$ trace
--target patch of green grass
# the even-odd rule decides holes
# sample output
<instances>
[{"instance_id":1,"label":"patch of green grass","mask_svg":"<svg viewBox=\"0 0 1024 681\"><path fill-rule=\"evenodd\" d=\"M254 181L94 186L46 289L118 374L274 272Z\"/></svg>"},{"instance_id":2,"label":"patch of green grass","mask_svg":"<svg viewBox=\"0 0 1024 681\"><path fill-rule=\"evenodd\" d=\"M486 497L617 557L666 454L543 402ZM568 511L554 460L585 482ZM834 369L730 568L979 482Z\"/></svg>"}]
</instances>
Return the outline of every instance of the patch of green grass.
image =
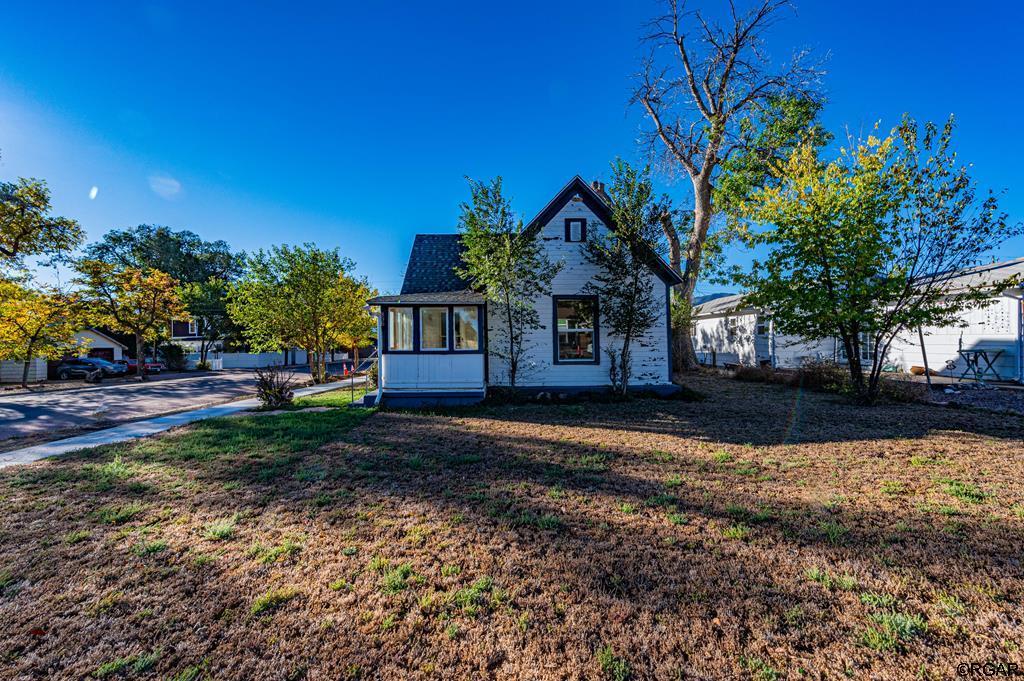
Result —
<instances>
[{"instance_id":1,"label":"patch of green grass","mask_svg":"<svg viewBox=\"0 0 1024 681\"><path fill-rule=\"evenodd\" d=\"M258 543L251 545L247 553L250 557L256 558L265 564L270 564L275 562L282 561L294 556L302 550L302 543L294 538L286 536L280 544L270 547L266 547Z\"/></svg>"},{"instance_id":2,"label":"patch of green grass","mask_svg":"<svg viewBox=\"0 0 1024 681\"><path fill-rule=\"evenodd\" d=\"M15 582L15 578L10 570L6 569L0 571L0 596Z\"/></svg>"},{"instance_id":3,"label":"patch of green grass","mask_svg":"<svg viewBox=\"0 0 1024 681\"><path fill-rule=\"evenodd\" d=\"M600 648L597 652L596 656L598 664L604 677L613 681L628 681L632 676L632 670L628 661L616 655L611 645Z\"/></svg>"},{"instance_id":4,"label":"patch of green grass","mask_svg":"<svg viewBox=\"0 0 1024 681\"><path fill-rule=\"evenodd\" d=\"M548 489L547 496L553 499L561 499L565 497L565 491L559 486L555 486Z\"/></svg>"},{"instance_id":5,"label":"patch of green grass","mask_svg":"<svg viewBox=\"0 0 1024 681\"><path fill-rule=\"evenodd\" d=\"M347 546L342 551L342 555L347 556L355 556L358 552L358 548L354 546Z\"/></svg>"},{"instance_id":6,"label":"patch of green grass","mask_svg":"<svg viewBox=\"0 0 1024 681\"><path fill-rule=\"evenodd\" d=\"M441 576L457 576L461 571L461 567L458 565L451 564L449 565L443 565L441 569Z\"/></svg>"},{"instance_id":7,"label":"patch of green grass","mask_svg":"<svg viewBox=\"0 0 1024 681\"><path fill-rule=\"evenodd\" d=\"M203 671L200 666L189 666L168 679L168 681L199 681Z\"/></svg>"},{"instance_id":8,"label":"patch of green grass","mask_svg":"<svg viewBox=\"0 0 1024 681\"><path fill-rule=\"evenodd\" d=\"M899 651L903 649L905 643L924 634L927 629L927 624L920 615L910 615L896 610L870 614L870 618L874 626L870 626L862 633L861 641L865 646L878 651Z\"/></svg>"},{"instance_id":9,"label":"patch of green grass","mask_svg":"<svg viewBox=\"0 0 1024 681\"><path fill-rule=\"evenodd\" d=\"M936 595L936 603L945 615L949 617L957 617L963 615L966 611L966 607L960 598L953 594L943 592Z\"/></svg>"},{"instance_id":10,"label":"patch of green grass","mask_svg":"<svg viewBox=\"0 0 1024 681\"><path fill-rule=\"evenodd\" d=\"M651 453L651 458L657 462L666 463L673 461L673 456L671 453L661 450L653 450Z\"/></svg>"},{"instance_id":11,"label":"patch of green grass","mask_svg":"<svg viewBox=\"0 0 1024 681\"><path fill-rule=\"evenodd\" d=\"M861 603L871 608L878 609L893 609L898 605L898 600L892 594L881 592L865 592L860 595Z\"/></svg>"},{"instance_id":12,"label":"patch of green grass","mask_svg":"<svg viewBox=\"0 0 1024 681\"><path fill-rule=\"evenodd\" d=\"M150 555L164 551L168 548L168 543L164 540L154 540L150 541L141 541L132 548L133 553L141 557Z\"/></svg>"},{"instance_id":13,"label":"patch of green grass","mask_svg":"<svg viewBox=\"0 0 1024 681\"><path fill-rule=\"evenodd\" d=\"M104 507L98 510L96 514L99 520L104 523L114 525L118 525L123 524L133 519L145 511L146 507L140 503L134 502L125 505Z\"/></svg>"},{"instance_id":14,"label":"patch of green grass","mask_svg":"<svg viewBox=\"0 0 1024 681\"><path fill-rule=\"evenodd\" d=\"M397 623L396 618L394 614L390 614L380 623L380 629L382 632L386 632L395 627Z\"/></svg>"},{"instance_id":15,"label":"patch of green grass","mask_svg":"<svg viewBox=\"0 0 1024 681\"><path fill-rule=\"evenodd\" d=\"M664 485L668 488L673 488L681 486L683 483L683 478L679 475L671 475L664 481Z\"/></svg>"},{"instance_id":16,"label":"patch of green grass","mask_svg":"<svg viewBox=\"0 0 1024 681\"><path fill-rule=\"evenodd\" d=\"M512 513L508 516L509 520L509 524L513 527L533 527L540 530L555 531L561 530L564 524L562 518L556 514L548 513L539 514L528 510L523 510L517 513Z\"/></svg>"},{"instance_id":17,"label":"patch of green grass","mask_svg":"<svg viewBox=\"0 0 1024 681\"><path fill-rule=\"evenodd\" d=\"M229 517L212 521L205 526L203 535L205 539L216 541L225 541L234 537L237 528L238 514L236 513Z\"/></svg>"},{"instance_id":18,"label":"patch of green grass","mask_svg":"<svg viewBox=\"0 0 1024 681\"><path fill-rule=\"evenodd\" d=\"M818 524L818 529L830 544L838 545L843 542L848 530L835 520L830 519L822 521Z\"/></svg>"},{"instance_id":19,"label":"patch of green grass","mask_svg":"<svg viewBox=\"0 0 1024 681\"><path fill-rule=\"evenodd\" d=\"M750 527L743 523L734 523L734 524L724 529L722 533L724 537L728 539L741 540L745 539L750 535L751 529Z\"/></svg>"},{"instance_id":20,"label":"patch of green grass","mask_svg":"<svg viewBox=\"0 0 1024 681\"><path fill-rule=\"evenodd\" d=\"M161 653L160 649L145 654L128 656L114 659L98 667L93 674L96 678L104 678L130 672L136 675L142 674L150 670L157 662Z\"/></svg>"},{"instance_id":21,"label":"patch of green grass","mask_svg":"<svg viewBox=\"0 0 1024 681\"><path fill-rule=\"evenodd\" d=\"M74 545L85 541L91 537L90 531L85 530L78 530L65 535L63 541L69 545Z\"/></svg>"},{"instance_id":22,"label":"patch of green grass","mask_svg":"<svg viewBox=\"0 0 1024 681\"><path fill-rule=\"evenodd\" d=\"M494 588L493 579L488 576L479 578L469 586L455 592L451 597L451 603L464 614L474 618L489 601L491 593Z\"/></svg>"},{"instance_id":23,"label":"patch of green grass","mask_svg":"<svg viewBox=\"0 0 1024 681\"><path fill-rule=\"evenodd\" d=\"M451 623L446 627L445 632L446 637L450 640L457 638L460 630L458 625L455 623Z\"/></svg>"},{"instance_id":24,"label":"patch of green grass","mask_svg":"<svg viewBox=\"0 0 1024 681\"><path fill-rule=\"evenodd\" d=\"M674 506L679 500L674 494L658 494L647 498L644 502L644 506L653 508L656 507L667 507Z\"/></svg>"},{"instance_id":25,"label":"patch of green grass","mask_svg":"<svg viewBox=\"0 0 1024 681\"><path fill-rule=\"evenodd\" d=\"M410 581L416 577L413 567L411 563L403 563L392 569L386 569L383 573L381 583L381 589L383 593L391 595L396 594L406 589L409 585Z\"/></svg>"},{"instance_id":26,"label":"patch of green grass","mask_svg":"<svg viewBox=\"0 0 1024 681\"><path fill-rule=\"evenodd\" d=\"M299 591L291 587L286 587L268 591L257 598L253 603L250 609L250 613L254 616L257 616L270 613L277 609L285 603L291 600L299 595Z\"/></svg>"},{"instance_id":27,"label":"patch of green grass","mask_svg":"<svg viewBox=\"0 0 1024 681\"><path fill-rule=\"evenodd\" d=\"M977 486L972 483L965 482L952 479L940 479L939 482L942 486L944 492L964 502L968 503L979 504L984 502L990 495L984 492Z\"/></svg>"},{"instance_id":28,"label":"patch of green grass","mask_svg":"<svg viewBox=\"0 0 1024 681\"><path fill-rule=\"evenodd\" d=\"M938 457L934 456L918 455L910 456L910 465L919 467L937 465L941 464L942 460Z\"/></svg>"},{"instance_id":29,"label":"patch of green grass","mask_svg":"<svg viewBox=\"0 0 1024 681\"><path fill-rule=\"evenodd\" d=\"M688 518L684 514L676 512L672 512L667 515L667 519L674 525L684 525L688 523Z\"/></svg>"},{"instance_id":30,"label":"patch of green grass","mask_svg":"<svg viewBox=\"0 0 1024 681\"><path fill-rule=\"evenodd\" d=\"M816 582L828 589L837 588L841 590L854 590L857 586L857 581L855 577L849 574L835 575L815 566L807 569L805 572L805 576L808 580Z\"/></svg>"},{"instance_id":31,"label":"patch of green grass","mask_svg":"<svg viewBox=\"0 0 1024 681\"><path fill-rule=\"evenodd\" d=\"M297 398L292 402L291 409L302 409L310 407L331 407L335 408L346 407L354 401L360 400L368 392L362 385L354 386L354 391L347 385L339 384L339 388L335 390Z\"/></svg>"},{"instance_id":32,"label":"patch of green grass","mask_svg":"<svg viewBox=\"0 0 1024 681\"><path fill-rule=\"evenodd\" d=\"M637 508L635 504L625 502L620 504L619 509L622 513L629 515L637 513Z\"/></svg>"},{"instance_id":33,"label":"patch of green grass","mask_svg":"<svg viewBox=\"0 0 1024 681\"><path fill-rule=\"evenodd\" d=\"M713 460L717 463L722 464L730 462L733 460L733 456L725 450L717 450L712 456Z\"/></svg>"},{"instance_id":34,"label":"patch of green grass","mask_svg":"<svg viewBox=\"0 0 1024 681\"><path fill-rule=\"evenodd\" d=\"M766 662L759 658L746 656L741 656L740 661L741 665L751 673L752 678L758 681L777 681L780 677L779 672L773 668Z\"/></svg>"},{"instance_id":35,"label":"patch of green grass","mask_svg":"<svg viewBox=\"0 0 1024 681\"><path fill-rule=\"evenodd\" d=\"M344 579L339 579L329 583L328 587L333 591L348 591L352 589L352 584Z\"/></svg>"},{"instance_id":36,"label":"patch of green grass","mask_svg":"<svg viewBox=\"0 0 1024 681\"><path fill-rule=\"evenodd\" d=\"M891 496L897 496L905 493L905 487L903 483L899 481L884 481L881 486L882 493Z\"/></svg>"}]
</instances>

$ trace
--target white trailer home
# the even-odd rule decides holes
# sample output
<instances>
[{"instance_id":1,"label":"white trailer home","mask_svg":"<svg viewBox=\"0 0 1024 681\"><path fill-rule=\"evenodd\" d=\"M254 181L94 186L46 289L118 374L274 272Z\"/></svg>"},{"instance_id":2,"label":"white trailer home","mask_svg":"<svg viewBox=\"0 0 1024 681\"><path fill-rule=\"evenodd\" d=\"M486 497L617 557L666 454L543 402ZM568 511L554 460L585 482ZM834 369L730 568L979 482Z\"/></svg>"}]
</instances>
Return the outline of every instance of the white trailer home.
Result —
<instances>
[{"instance_id":1,"label":"white trailer home","mask_svg":"<svg viewBox=\"0 0 1024 681\"><path fill-rule=\"evenodd\" d=\"M1017 277L1017 285L1001 290L994 288L987 302L962 314L957 324L922 329L929 369L959 378L967 368L964 354L985 350L993 372L987 378L1024 383L1024 258L974 268L950 276L951 286L992 284ZM705 364L769 365L775 367L796 367L810 360L843 361L841 345L834 340L808 341L799 337L776 334L769 314L744 304L744 296L740 294L711 300L694 308L693 336L698 358ZM893 342L886 356L886 365L897 371L909 371L912 366L925 366L919 334L911 329ZM861 347L866 359L870 359L872 349L865 343Z\"/></svg>"}]
</instances>

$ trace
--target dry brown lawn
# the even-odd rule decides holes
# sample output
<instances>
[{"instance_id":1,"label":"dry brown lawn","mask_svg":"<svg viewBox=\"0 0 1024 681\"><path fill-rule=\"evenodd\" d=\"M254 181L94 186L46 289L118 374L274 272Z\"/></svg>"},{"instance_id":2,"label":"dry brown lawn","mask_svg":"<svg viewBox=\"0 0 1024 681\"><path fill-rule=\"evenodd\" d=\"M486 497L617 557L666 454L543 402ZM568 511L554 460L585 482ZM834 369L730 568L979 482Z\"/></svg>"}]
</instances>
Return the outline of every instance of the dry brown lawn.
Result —
<instances>
[{"instance_id":1,"label":"dry brown lawn","mask_svg":"<svg viewBox=\"0 0 1024 681\"><path fill-rule=\"evenodd\" d=\"M7 678L174 678L183 679L486 678L504 679L623 678L954 678L958 662L1023 664L1024 418L921 405L862 408L828 395L708 377L690 381L706 401L484 408L447 415L343 410L210 421L130 446L112 447L0 472L0 676Z\"/></svg>"}]
</instances>

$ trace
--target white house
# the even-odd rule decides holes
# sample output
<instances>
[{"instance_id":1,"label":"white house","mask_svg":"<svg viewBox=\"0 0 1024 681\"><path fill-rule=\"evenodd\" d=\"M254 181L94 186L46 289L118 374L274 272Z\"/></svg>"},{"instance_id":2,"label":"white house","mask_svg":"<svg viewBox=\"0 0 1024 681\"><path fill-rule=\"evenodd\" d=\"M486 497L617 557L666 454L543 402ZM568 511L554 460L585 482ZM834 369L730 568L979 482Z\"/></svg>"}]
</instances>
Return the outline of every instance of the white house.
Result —
<instances>
[{"instance_id":1,"label":"white house","mask_svg":"<svg viewBox=\"0 0 1024 681\"><path fill-rule=\"evenodd\" d=\"M75 341L86 348L81 354L91 357L114 361L123 359L127 346L95 329L89 328L75 334Z\"/></svg>"},{"instance_id":2,"label":"white house","mask_svg":"<svg viewBox=\"0 0 1024 681\"><path fill-rule=\"evenodd\" d=\"M744 304L742 294L712 300L694 307L693 328L695 348L702 363L755 365L766 364L776 367L796 367L810 360L843 360L841 344L834 340L810 341L797 337L776 334L769 314ZM962 313L959 323L947 326L922 328L929 369L958 378L967 368L963 354L985 350L995 373L1002 380L1013 380L1024 383L1024 289L1019 285L1005 290L993 289L990 298L981 306ZM1024 283L1024 258L974 268L950 276L950 286L992 284L1018 276ZM886 365L895 371L908 371L913 366L924 366L920 337L915 329L896 339L886 355ZM864 342L861 349L865 359L870 360L872 349Z\"/></svg>"},{"instance_id":3,"label":"white house","mask_svg":"<svg viewBox=\"0 0 1024 681\"><path fill-rule=\"evenodd\" d=\"M488 387L509 384L508 367L489 344L489 337L501 338L501 320L488 315L488 307L481 293L474 291L455 271L461 264L462 249L458 234L417 234L400 295L378 297L369 302L380 307L378 333L380 357L378 399L385 404L413 406L432 403L473 403L483 398ZM616 228L601 185L590 186L577 175L526 226L521 238L539 239L551 261L562 262L562 268L553 281L551 291L533 301L541 317L541 327L527 337L516 386L528 391L574 392L604 388L609 384L609 361L602 349L615 346L619 339L603 331L600 299L585 290L596 270L583 258L581 246L590 231ZM669 289L681 281L660 256L651 252L650 271L659 310L665 310L653 328L632 343L633 387L665 392L676 390L671 381L671 345L669 315Z\"/></svg>"}]
</instances>

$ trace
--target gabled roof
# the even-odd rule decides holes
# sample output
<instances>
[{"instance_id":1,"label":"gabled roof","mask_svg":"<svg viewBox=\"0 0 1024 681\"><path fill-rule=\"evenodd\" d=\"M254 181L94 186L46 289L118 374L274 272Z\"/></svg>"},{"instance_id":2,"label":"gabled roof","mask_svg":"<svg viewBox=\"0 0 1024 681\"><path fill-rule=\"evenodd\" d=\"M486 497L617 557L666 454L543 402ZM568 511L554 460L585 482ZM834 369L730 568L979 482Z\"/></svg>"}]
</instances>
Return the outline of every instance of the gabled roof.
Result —
<instances>
[{"instance_id":1,"label":"gabled roof","mask_svg":"<svg viewBox=\"0 0 1024 681\"><path fill-rule=\"evenodd\" d=\"M563 188L526 226L523 233L533 238L569 201L578 196L582 201L598 218L608 228L614 230L615 224L610 207L604 198L577 174ZM682 283L682 279L659 254L649 249L647 260L652 269L666 284L675 285Z\"/></svg>"},{"instance_id":2,"label":"gabled roof","mask_svg":"<svg viewBox=\"0 0 1024 681\"><path fill-rule=\"evenodd\" d=\"M396 296L380 296L369 301L371 304L483 302L483 297L471 289L470 282L460 277L455 270L462 265L463 246L459 234L416 234L400 294ZM610 230L615 228L610 208L605 200L577 174L524 228L523 236L533 237L570 201L577 196ZM681 284L681 279L653 249L648 255L648 263L659 277L669 285Z\"/></svg>"},{"instance_id":3,"label":"gabled roof","mask_svg":"<svg viewBox=\"0 0 1024 681\"><path fill-rule=\"evenodd\" d=\"M401 290L401 294L430 293L467 290L471 285L457 274L456 269L462 265L462 253L464 249L458 234L418 234L415 238Z\"/></svg>"},{"instance_id":4,"label":"gabled roof","mask_svg":"<svg viewBox=\"0 0 1024 681\"><path fill-rule=\"evenodd\" d=\"M88 332L107 340L111 343L120 347L126 350L127 346L115 339L106 334L105 334L93 327L88 327L79 332L80 333Z\"/></svg>"},{"instance_id":5,"label":"gabled roof","mask_svg":"<svg viewBox=\"0 0 1024 681\"><path fill-rule=\"evenodd\" d=\"M1012 260L973 267L958 272L944 273L935 276L936 281L946 281L951 291L961 288L983 286L994 286L1008 279L1016 279L1019 287L1024 285L1024 257ZM928 276L921 279L927 280Z\"/></svg>"}]
</instances>

